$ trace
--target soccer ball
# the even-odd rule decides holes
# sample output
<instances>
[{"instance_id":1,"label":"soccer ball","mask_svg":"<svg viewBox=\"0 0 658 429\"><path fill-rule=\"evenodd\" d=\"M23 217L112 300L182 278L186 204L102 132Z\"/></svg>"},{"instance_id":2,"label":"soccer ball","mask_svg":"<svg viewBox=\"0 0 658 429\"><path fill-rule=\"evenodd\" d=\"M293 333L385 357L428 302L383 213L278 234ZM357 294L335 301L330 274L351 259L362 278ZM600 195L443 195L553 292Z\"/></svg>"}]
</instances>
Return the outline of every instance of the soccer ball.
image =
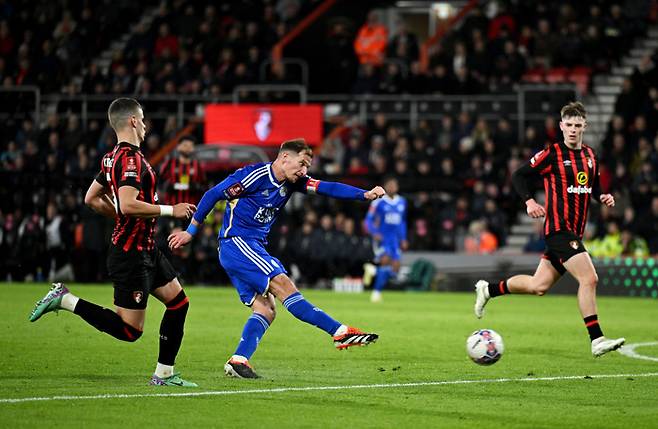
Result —
<instances>
[{"instance_id":1,"label":"soccer ball","mask_svg":"<svg viewBox=\"0 0 658 429\"><path fill-rule=\"evenodd\" d=\"M474 332L467 338L466 347L469 357L476 363L480 365L491 365L497 362L502 356L504 350L504 346L502 338L498 333L490 329L482 329Z\"/></svg>"}]
</instances>

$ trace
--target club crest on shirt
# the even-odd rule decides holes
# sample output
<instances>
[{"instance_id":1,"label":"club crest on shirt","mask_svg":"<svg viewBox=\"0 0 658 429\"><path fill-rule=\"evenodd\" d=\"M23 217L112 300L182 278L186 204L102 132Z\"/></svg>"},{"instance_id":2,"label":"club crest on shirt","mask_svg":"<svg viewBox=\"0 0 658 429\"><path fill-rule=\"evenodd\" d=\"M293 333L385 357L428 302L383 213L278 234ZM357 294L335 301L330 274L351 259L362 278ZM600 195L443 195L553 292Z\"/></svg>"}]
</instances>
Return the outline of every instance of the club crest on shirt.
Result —
<instances>
[{"instance_id":1,"label":"club crest on shirt","mask_svg":"<svg viewBox=\"0 0 658 429\"><path fill-rule=\"evenodd\" d=\"M573 240L569 242L569 245L575 250L577 250L579 248L579 244L578 241L574 240Z\"/></svg>"},{"instance_id":2,"label":"club crest on shirt","mask_svg":"<svg viewBox=\"0 0 658 429\"><path fill-rule=\"evenodd\" d=\"M141 291L134 291L133 294L133 298L135 301L135 302L139 304L142 301L143 297L143 292Z\"/></svg>"},{"instance_id":3,"label":"club crest on shirt","mask_svg":"<svg viewBox=\"0 0 658 429\"><path fill-rule=\"evenodd\" d=\"M589 168L591 169L593 164L592 165L592 160L591 158L587 158L587 163Z\"/></svg>"}]
</instances>

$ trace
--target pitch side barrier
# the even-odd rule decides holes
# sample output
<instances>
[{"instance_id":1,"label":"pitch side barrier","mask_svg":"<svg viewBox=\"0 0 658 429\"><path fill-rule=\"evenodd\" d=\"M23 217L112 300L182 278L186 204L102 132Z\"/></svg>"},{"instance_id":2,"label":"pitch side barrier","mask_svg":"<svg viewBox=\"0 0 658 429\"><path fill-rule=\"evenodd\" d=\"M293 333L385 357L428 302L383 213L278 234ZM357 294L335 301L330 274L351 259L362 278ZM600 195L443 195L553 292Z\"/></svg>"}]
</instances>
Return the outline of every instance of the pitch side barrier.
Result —
<instances>
[{"instance_id":1,"label":"pitch side barrier","mask_svg":"<svg viewBox=\"0 0 658 429\"><path fill-rule=\"evenodd\" d=\"M436 274L432 285L433 289L444 291L472 291L474 283L479 279L502 279L517 274L531 274L535 271L541 254L512 254L472 255L442 252L405 252L402 259L403 266L410 267L417 261L424 260L432 263L436 269ZM658 257L644 257L592 258L599 277L598 294L649 297L658 299ZM551 293L575 294L578 286L574 278L567 274L552 288Z\"/></svg>"}]
</instances>

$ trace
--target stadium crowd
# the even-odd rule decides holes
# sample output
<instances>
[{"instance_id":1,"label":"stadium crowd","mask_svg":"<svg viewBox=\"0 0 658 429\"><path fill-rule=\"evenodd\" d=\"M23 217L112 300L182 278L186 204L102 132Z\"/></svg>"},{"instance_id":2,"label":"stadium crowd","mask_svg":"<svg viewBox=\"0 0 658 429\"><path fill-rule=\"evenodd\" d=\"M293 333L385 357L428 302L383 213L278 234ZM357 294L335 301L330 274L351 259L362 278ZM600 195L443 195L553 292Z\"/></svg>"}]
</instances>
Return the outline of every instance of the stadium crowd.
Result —
<instances>
[{"instance_id":1,"label":"stadium crowd","mask_svg":"<svg viewBox=\"0 0 658 429\"><path fill-rule=\"evenodd\" d=\"M260 82L260 66L274 44L318 3L311 1L263 1L222 3L181 1L111 4L107 2L0 2L0 77L4 87L37 84L44 93L61 91L71 94L195 94L209 96L229 93L237 84ZM440 121L421 121L415 130L379 114L365 124L354 120L317 150L312 174L322 178L340 177L357 185L376 181L389 172L399 177L402 195L409 199L409 237L411 249L490 253L503 246L522 206L511 186L510 173L547 143L561 137L553 115L540 124L529 125L521 137L506 118L488 122L463 111L456 115L444 115ZM646 12L612 2L589 4L518 2L503 7L491 19L478 7L431 54L428 70L423 72L419 58L419 40L401 24L379 45L380 53L358 51L360 37L382 37L382 31L357 31L358 24L337 20L328 26L327 55L345 58L343 62L330 61L336 75L333 91L350 93L459 93L506 92L531 72L559 67L586 67L593 73L606 73L647 26ZM40 279L74 277L80 281L102 281L105 277L105 246L112 225L83 206L84 192L97 171L100 159L116 142L104 121L95 119L81 124L78 105L62 102L38 125L28 115L11 117L0 131L0 227L0 279ZM646 57L625 85L616 103L615 114L601 148L602 184L618 198L615 209L593 207L587 245L595 256L658 254L658 55ZM361 223L367 207L308 197L293 201L271 237L272 250L288 267L294 260L308 283L338 275L358 275L372 248ZM176 263L186 281L213 283L222 275L216 261L216 234L222 222L222 210L216 210L192 248L174 254ZM148 136L142 151L151 156L178 131L175 120L147 121ZM122 31L131 34L124 49L116 51L107 70L100 70L91 60ZM126 30L135 22L116 12L137 8L158 7L151 26L137 25L133 33ZM267 82L289 82L286 69L275 67ZM526 251L542 251L541 233L531 236ZM378 26L376 15L369 15L366 26ZM79 86L74 77L83 76ZM169 228L162 228L160 240Z\"/></svg>"}]
</instances>

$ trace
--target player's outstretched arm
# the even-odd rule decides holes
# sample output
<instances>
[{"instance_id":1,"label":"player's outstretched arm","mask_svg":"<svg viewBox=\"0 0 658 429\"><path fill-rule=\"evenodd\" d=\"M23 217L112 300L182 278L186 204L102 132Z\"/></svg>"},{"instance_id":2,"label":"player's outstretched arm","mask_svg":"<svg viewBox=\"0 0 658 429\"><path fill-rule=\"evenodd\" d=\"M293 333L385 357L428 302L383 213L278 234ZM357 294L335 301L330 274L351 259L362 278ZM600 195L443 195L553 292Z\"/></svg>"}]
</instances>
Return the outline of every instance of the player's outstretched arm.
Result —
<instances>
[{"instance_id":1,"label":"player's outstretched arm","mask_svg":"<svg viewBox=\"0 0 658 429\"><path fill-rule=\"evenodd\" d=\"M381 186L377 186L372 189L371 190L364 193L364 196L366 200L375 200L381 198L386 194L384 190Z\"/></svg>"},{"instance_id":2,"label":"player's outstretched arm","mask_svg":"<svg viewBox=\"0 0 658 429\"><path fill-rule=\"evenodd\" d=\"M168 238L169 247L173 250L181 247L191 242L199 227L218 201L226 199L230 199L239 197L245 189L234 174L204 193L198 205L198 209L194 214L186 231L180 231L171 234Z\"/></svg>"},{"instance_id":3,"label":"player's outstretched arm","mask_svg":"<svg viewBox=\"0 0 658 429\"><path fill-rule=\"evenodd\" d=\"M98 213L102 215L113 219L117 217L117 212L113 201L107 194L107 188L97 181L93 180L85 196L85 204Z\"/></svg>"},{"instance_id":4,"label":"player's outstretched arm","mask_svg":"<svg viewBox=\"0 0 658 429\"><path fill-rule=\"evenodd\" d=\"M180 231L170 234L168 238L168 242L170 249L174 250L184 246L192 241L193 236L193 232L197 232L196 231L200 224L196 222L193 218L190 225L186 231Z\"/></svg>"},{"instance_id":5,"label":"player's outstretched arm","mask_svg":"<svg viewBox=\"0 0 658 429\"><path fill-rule=\"evenodd\" d=\"M119 190L120 211L125 215L141 218L149 218L161 216L172 216L179 219L188 219L193 215L196 210L196 206L188 203L180 203L172 206L153 204L138 200L139 190L131 186L121 186Z\"/></svg>"},{"instance_id":6,"label":"player's outstretched arm","mask_svg":"<svg viewBox=\"0 0 658 429\"><path fill-rule=\"evenodd\" d=\"M385 192L381 186L377 186L369 191L349 185L337 182L331 182L319 181L311 178L306 185L307 191L316 192L317 194L332 197L337 199L360 200L375 200L384 196Z\"/></svg>"}]
</instances>

